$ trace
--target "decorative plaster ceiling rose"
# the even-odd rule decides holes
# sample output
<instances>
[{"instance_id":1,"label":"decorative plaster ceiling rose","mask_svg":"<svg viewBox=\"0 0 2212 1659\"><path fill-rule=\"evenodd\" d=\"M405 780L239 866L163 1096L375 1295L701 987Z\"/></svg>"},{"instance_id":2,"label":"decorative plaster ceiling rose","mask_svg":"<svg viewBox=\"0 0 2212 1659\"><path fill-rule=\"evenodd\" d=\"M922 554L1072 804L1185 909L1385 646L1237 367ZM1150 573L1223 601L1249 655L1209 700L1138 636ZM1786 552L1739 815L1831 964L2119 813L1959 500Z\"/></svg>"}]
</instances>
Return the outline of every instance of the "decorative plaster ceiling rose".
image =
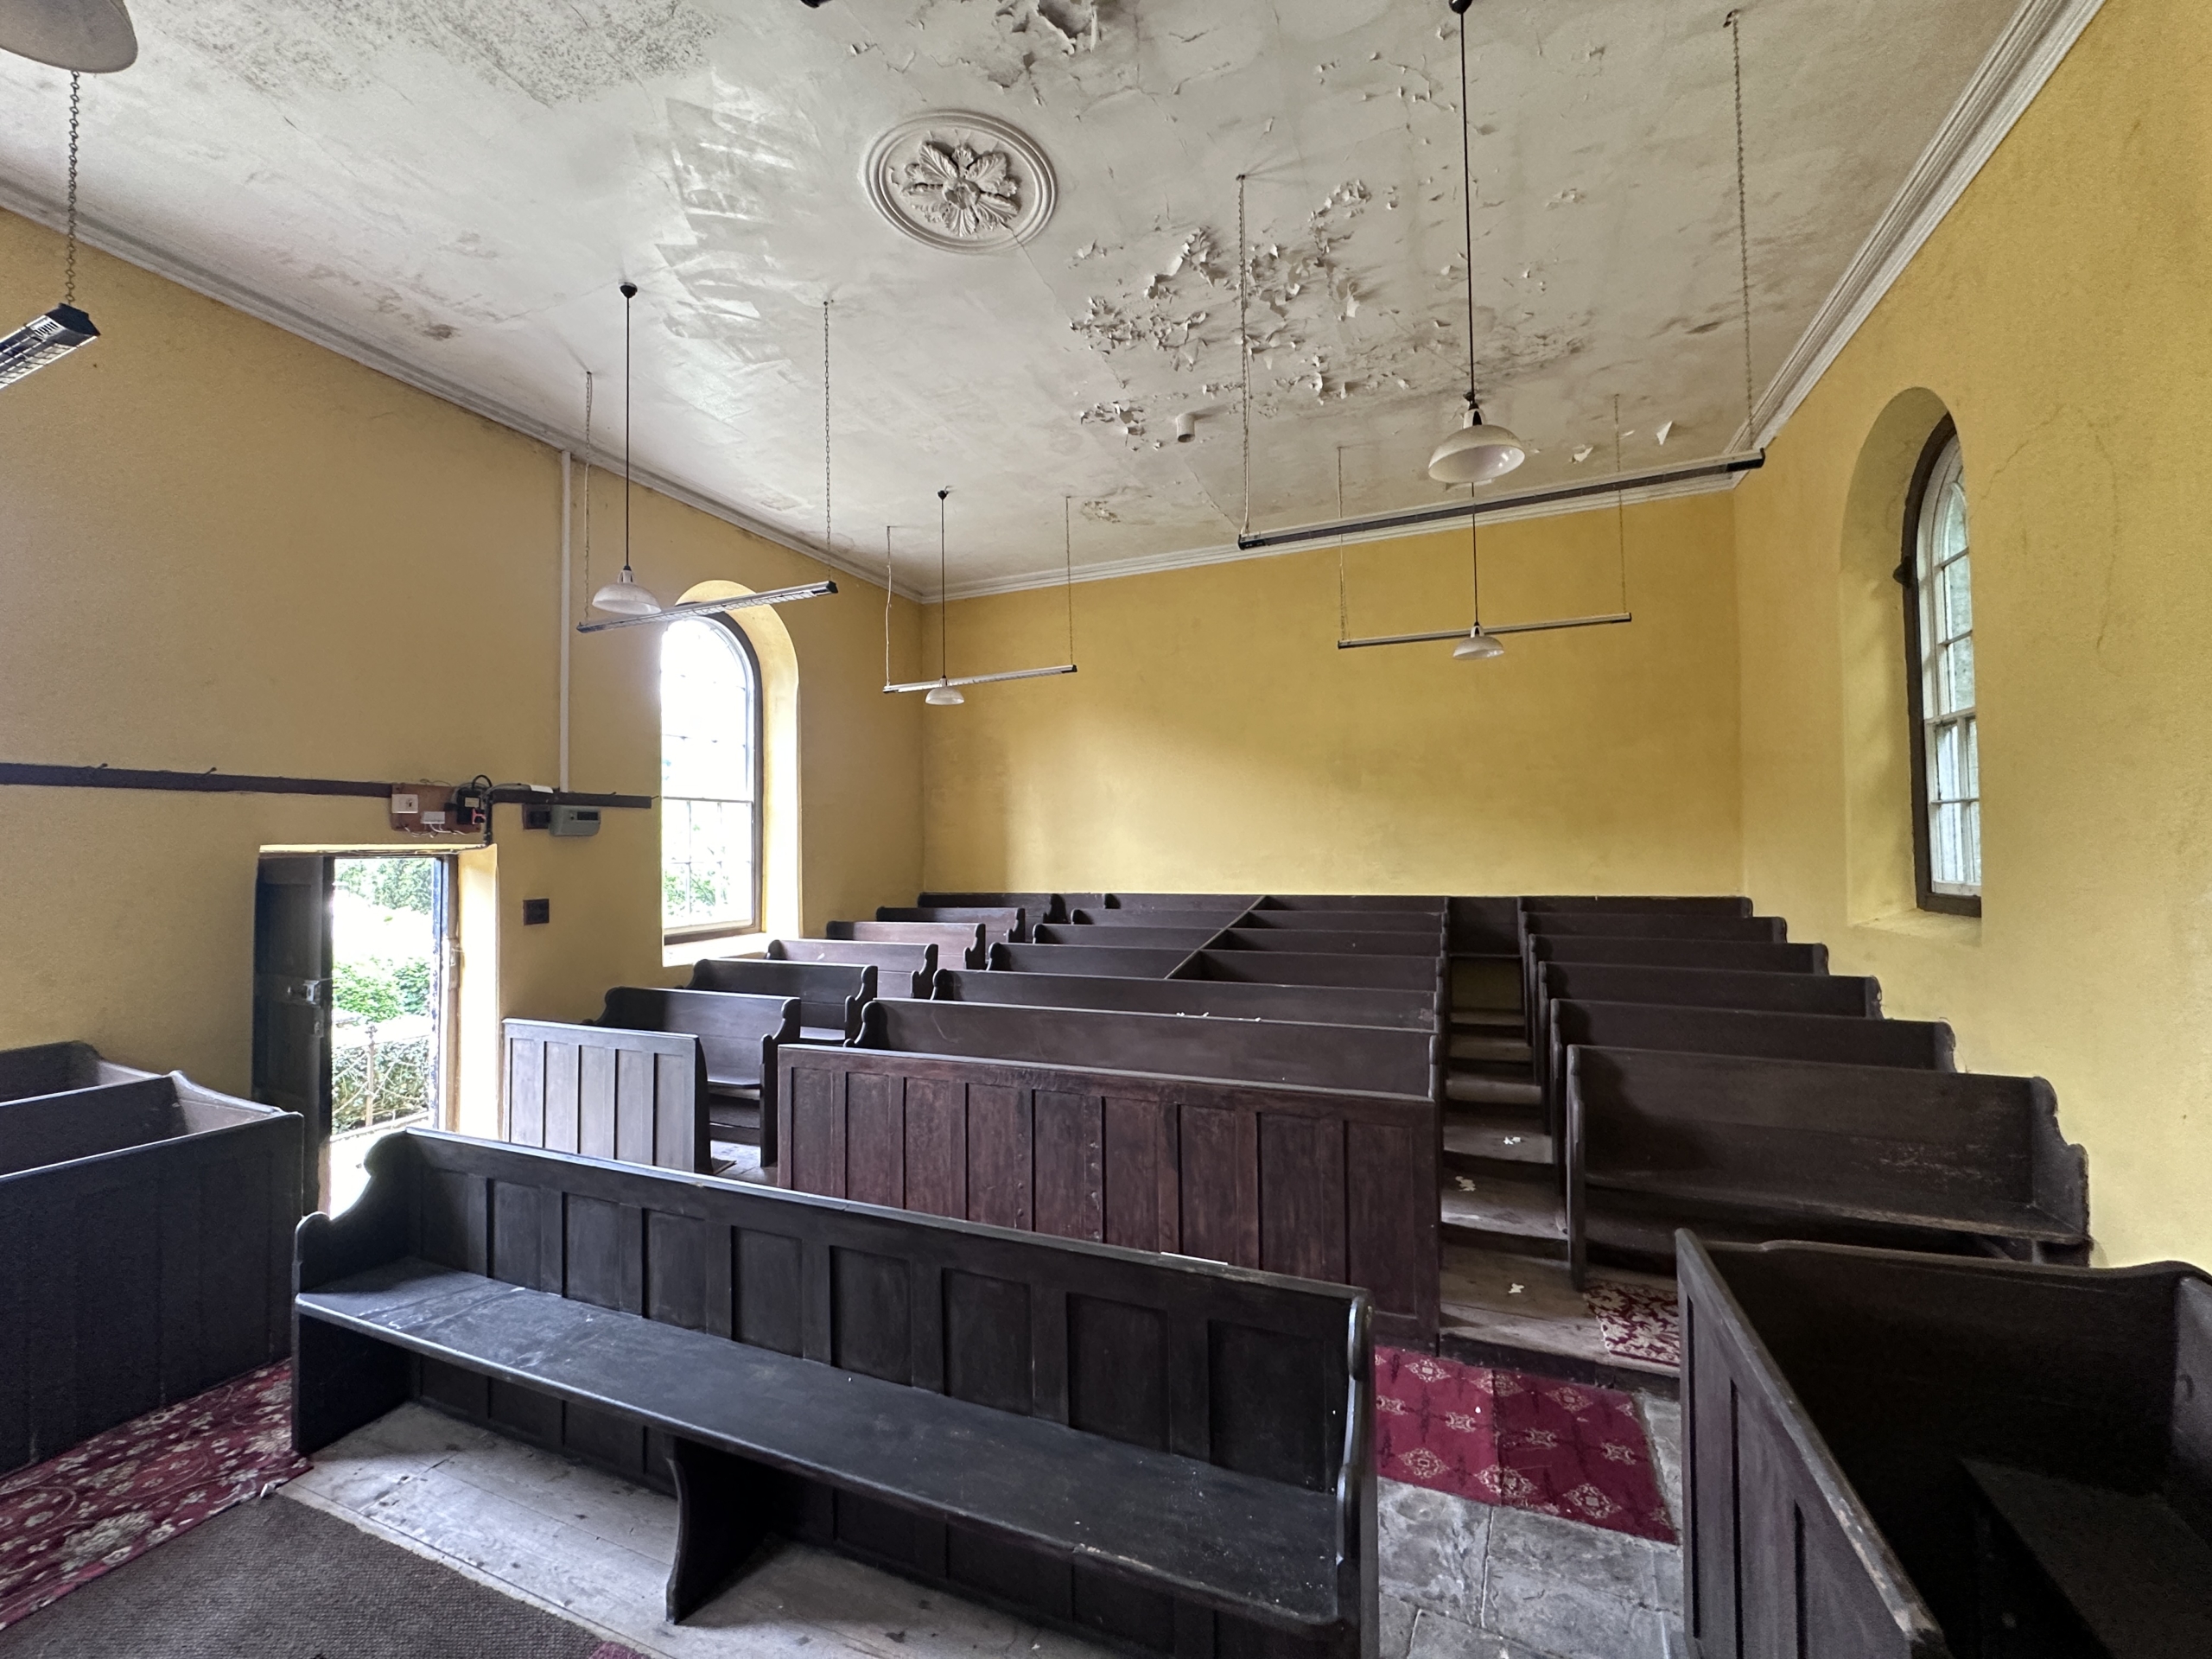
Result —
<instances>
[{"instance_id":1,"label":"decorative plaster ceiling rose","mask_svg":"<svg viewBox=\"0 0 2212 1659\"><path fill-rule=\"evenodd\" d=\"M1052 213L1058 189L1052 167L1033 141L1012 125L979 114L961 111L935 111L912 118L890 130L873 148L865 164L865 181L872 201L894 227L931 247L960 253L994 253L1024 244L1042 229Z\"/></svg>"}]
</instances>

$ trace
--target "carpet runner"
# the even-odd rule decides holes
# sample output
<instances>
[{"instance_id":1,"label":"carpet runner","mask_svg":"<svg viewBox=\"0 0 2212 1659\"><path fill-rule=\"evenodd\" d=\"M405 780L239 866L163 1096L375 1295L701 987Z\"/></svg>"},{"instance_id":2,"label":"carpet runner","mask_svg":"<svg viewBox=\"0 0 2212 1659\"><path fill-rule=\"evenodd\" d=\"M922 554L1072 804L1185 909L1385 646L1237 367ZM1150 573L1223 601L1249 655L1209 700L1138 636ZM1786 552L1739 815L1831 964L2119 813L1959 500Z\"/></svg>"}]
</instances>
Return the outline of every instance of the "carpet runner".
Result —
<instances>
[{"instance_id":1,"label":"carpet runner","mask_svg":"<svg viewBox=\"0 0 2212 1659\"><path fill-rule=\"evenodd\" d=\"M260 1496L309 1467L290 1448L290 1363L280 1361L95 1436L55 1458L0 1478L0 1628L4 1628L110 1570L241 1502Z\"/></svg>"},{"instance_id":2,"label":"carpet runner","mask_svg":"<svg viewBox=\"0 0 2212 1659\"><path fill-rule=\"evenodd\" d=\"M1380 1346L1375 1350L1376 1456L1378 1474L1483 1503L1545 1514L1665 1543L1676 1541L1643 1426L1629 1395Z\"/></svg>"},{"instance_id":3,"label":"carpet runner","mask_svg":"<svg viewBox=\"0 0 2212 1659\"><path fill-rule=\"evenodd\" d=\"M1679 1370L1681 1365L1679 1304L1672 1287L1641 1286L1592 1279L1585 1288L1585 1300L1599 1325L1601 1339L1609 1354Z\"/></svg>"}]
</instances>

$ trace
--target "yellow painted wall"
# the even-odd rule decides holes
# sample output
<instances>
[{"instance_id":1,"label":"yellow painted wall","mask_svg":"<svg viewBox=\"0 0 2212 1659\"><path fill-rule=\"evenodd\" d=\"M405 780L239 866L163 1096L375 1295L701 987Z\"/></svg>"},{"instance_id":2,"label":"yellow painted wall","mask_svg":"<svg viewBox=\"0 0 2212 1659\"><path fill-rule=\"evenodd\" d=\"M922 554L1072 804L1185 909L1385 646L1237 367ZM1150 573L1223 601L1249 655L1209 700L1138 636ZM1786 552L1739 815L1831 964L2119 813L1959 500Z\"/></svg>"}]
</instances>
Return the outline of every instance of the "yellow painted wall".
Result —
<instances>
[{"instance_id":1,"label":"yellow painted wall","mask_svg":"<svg viewBox=\"0 0 2212 1659\"><path fill-rule=\"evenodd\" d=\"M926 871L931 887L1377 892L1734 891L1740 874L1735 621L1729 498L1710 495L1489 528L1481 541L1484 619L1491 624L1618 611L1624 545L1632 625L1509 638L1503 659L1457 663L1446 643L1339 652L1336 549L1079 585L1074 589L1077 676L970 688L964 708L925 709ZM1469 550L1465 530L1345 550L1349 629L1353 637L1466 626L1470 615ZM949 620L953 672L976 674L1061 661L1066 650L1064 594L1048 589L953 603ZM937 672L933 615L902 676Z\"/></svg>"},{"instance_id":2,"label":"yellow painted wall","mask_svg":"<svg viewBox=\"0 0 2212 1659\"><path fill-rule=\"evenodd\" d=\"M556 781L561 486L557 452L132 267L86 253L79 291L105 338L0 395L0 760L379 779ZM257 849L267 845L364 846L391 842L381 801L0 788L0 1046L82 1037L119 1059L184 1070L214 1087L248 1085L252 892ZM797 763L803 810L791 903L808 924L910 899L918 882L918 709L880 695L881 591L841 576L843 595L791 607L783 618L798 670ZM563 1019L591 1014L609 983L664 982L658 923L658 812L608 811L596 840L556 842L499 812L497 1001L469 1007ZM658 787L658 632L642 628L573 639L573 787L651 795ZM811 578L819 566L664 497L639 493L635 532L639 578L665 598L711 577L765 589ZM49 232L0 213L0 296L24 315L51 302L61 252ZM594 582L611 576L620 481L599 476ZM550 899L550 925L519 925L523 897Z\"/></svg>"},{"instance_id":3,"label":"yellow painted wall","mask_svg":"<svg viewBox=\"0 0 2212 1659\"><path fill-rule=\"evenodd\" d=\"M1738 491L1745 880L1763 909L1788 915L1798 936L1827 939L1837 969L1878 974L1892 1014L1951 1019L1972 1069L2042 1073L2056 1086L2064 1129L2089 1150L2094 1226L2104 1261L2212 1256L2212 469L2204 460L2212 378L2212 12L2193 0L2108 3L1964 197L1782 433L1766 468ZM1903 652L1894 567L1910 461L1942 407L1958 422L1970 505L1985 807L1985 909L1978 923L1911 910Z\"/></svg>"}]
</instances>

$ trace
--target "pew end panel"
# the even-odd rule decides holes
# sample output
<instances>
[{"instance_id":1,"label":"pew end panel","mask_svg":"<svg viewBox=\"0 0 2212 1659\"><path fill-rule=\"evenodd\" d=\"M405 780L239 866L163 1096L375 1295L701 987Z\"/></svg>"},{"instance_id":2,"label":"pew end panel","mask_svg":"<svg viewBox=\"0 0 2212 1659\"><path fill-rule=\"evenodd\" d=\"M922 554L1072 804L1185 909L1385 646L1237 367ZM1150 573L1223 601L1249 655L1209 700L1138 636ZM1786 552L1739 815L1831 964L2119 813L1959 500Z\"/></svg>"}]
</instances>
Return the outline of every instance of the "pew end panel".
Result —
<instances>
[{"instance_id":1,"label":"pew end panel","mask_svg":"<svg viewBox=\"0 0 2212 1659\"><path fill-rule=\"evenodd\" d=\"M0 1103L41 1096L143 1080L161 1074L106 1061L89 1043L66 1041L0 1051Z\"/></svg>"},{"instance_id":2,"label":"pew end panel","mask_svg":"<svg viewBox=\"0 0 2212 1659\"><path fill-rule=\"evenodd\" d=\"M702 1042L695 1033L510 1019L504 1022L505 1050L499 1139L508 1143L701 1173L712 1170L709 1076Z\"/></svg>"},{"instance_id":3,"label":"pew end panel","mask_svg":"<svg viewBox=\"0 0 2212 1659\"><path fill-rule=\"evenodd\" d=\"M858 1032L861 1008L878 995L879 969L874 963L845 963L793 962L786 960L711 958L695 963L687 989L798 998L801 1029L807 1040L821 1041L834 1033L836 1040L850 1040Z\"/></svg>"},{"instance_id":4,"label":"pew end panel","mask_svg":"<svg viewBox=\"0 0 2212 1659\"><path fill-rule=\"evenodd\" d=\"M830 939L780 938L769 941L767 950L768 960L870 965L879 969L880 988L889 990L899 982L911 985L911 995L926 995L929 982L938 969L938 951L935 943L913 944L893 941L859 941Z\"/></svg>"}]
</instances>

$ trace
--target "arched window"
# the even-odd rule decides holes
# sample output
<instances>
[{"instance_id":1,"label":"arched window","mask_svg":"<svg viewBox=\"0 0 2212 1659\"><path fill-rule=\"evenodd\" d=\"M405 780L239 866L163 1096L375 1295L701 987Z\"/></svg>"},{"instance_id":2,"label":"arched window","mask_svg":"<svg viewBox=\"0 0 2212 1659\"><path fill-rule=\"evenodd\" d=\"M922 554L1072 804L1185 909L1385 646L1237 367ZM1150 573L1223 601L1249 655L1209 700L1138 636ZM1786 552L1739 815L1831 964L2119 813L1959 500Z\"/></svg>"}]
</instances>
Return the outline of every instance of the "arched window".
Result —
<instances>
[{"instance_id":1,"label":"arched window","mask_svg":"<svg viewBox=\"0 0 2212 1659\"><path fill-rule=\"evenodd\" d=\"M1948 417L1929 438L1916 473L1907 517L1905 560L1898 573L1905 586L1910 703L1915 727L1916 863L1919 902L1922 908L1979 916L1981 883L1980 810L1968 511L1960 448L1955 428Z\"/></svg>"},{"instance_id":2,"label":"arched window","mask_svg":"<svg viewBox=\"0 0 2212 1659\"><path fill-rule=\"evenodd\" d=\"M690 618L668 625L663 636L661 682L664 927L670 935L694 936L750 930L758 925L760 857L760 675L750 645L740 631L718 619Z\"/></svg>"}]
</instances>

